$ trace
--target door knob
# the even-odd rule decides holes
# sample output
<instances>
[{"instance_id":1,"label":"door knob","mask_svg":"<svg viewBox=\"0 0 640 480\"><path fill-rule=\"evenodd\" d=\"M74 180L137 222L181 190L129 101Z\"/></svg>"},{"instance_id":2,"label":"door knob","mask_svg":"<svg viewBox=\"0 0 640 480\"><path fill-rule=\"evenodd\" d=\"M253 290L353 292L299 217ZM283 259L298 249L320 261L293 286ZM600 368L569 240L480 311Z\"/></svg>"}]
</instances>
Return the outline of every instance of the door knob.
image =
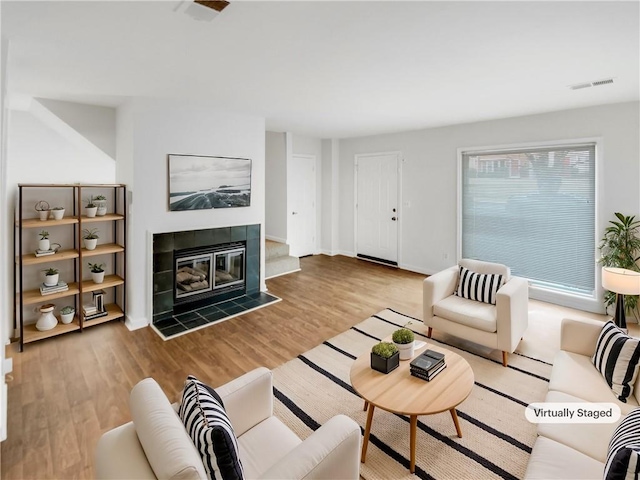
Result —
<instances>
[{"instance_id":1,"label":"door knob","mask_svg":"<svg viewBox=\"0 0 640 480\"><path fill-rule=\"evenodd\" d=\"M392 221L396 221L396 217L395 216L391 218Z\"/></svg>"},{"instance_id":2,"label":"door knob","mask_svg":"<svg viewBox=\"0 0 640 480\"><path fill-rule=\"evenodd\" d=\"M391 210L395 213L396 212L396 208L394 208Z\"/></svg>"},{"instance_id":3,"label":"door knob","mask_svg":"<svg viewBox=\"0 0 640 480\"><path fill-rule=\"evenodd\" d=\"M294 211L293 210L292 215L296 215L299 213Z\"/></svg>"}]
</instances>

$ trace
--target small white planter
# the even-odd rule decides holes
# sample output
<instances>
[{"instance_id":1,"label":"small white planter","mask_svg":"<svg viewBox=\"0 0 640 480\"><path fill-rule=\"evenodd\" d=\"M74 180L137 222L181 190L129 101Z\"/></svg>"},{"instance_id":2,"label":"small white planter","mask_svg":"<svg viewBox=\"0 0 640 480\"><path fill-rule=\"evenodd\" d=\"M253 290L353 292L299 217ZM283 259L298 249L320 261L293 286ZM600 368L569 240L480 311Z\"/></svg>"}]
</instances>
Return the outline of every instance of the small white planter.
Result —
<instances>
[{"instance_id":1,"label":"small white planter","mask_svg":"<svg viewBox=\"0 0 640 480\"><path fill-rule=\"evenodd\" d=\"M76 311L66 314L62 314L62 312L60 316L61 320L61 323L66 324L68 324L72 322L74 318L75 312Z\"/></svg>"},{"instance_id":2,"label":"small white planter","mask_svg":"<svg viewBox=\"0 0 640 480\"><path fill-rule=\"evenodd\" d=\"M90 207L85 207L85 215L88 217L95 217L97 212L98 207L94 207L88 208Z\"/></svg>"},{"instance_id":3,"label":"small white planter","mask_svg":"<svg viewBox=\"0 0 640 480\"><path fill-rule=\"evenodd\" d=\"M395 346L399 349L400 360L410 360L413 358L414 352L415 341L407 344L399 344L394 342Z\"/></svg>"},{"instance_id":4,"label":"small white planter","mask_svg":"<svg viewBox=\"0 0 640 480\"><path fill-rule=\"evenodd\" d=\"M65 209L55 209L51 210L51 212L52 215L54 220L60 220L64 217Z\"/></svg>"},{"instance_id":5,"label":"small white planter","mask_svg":"<svg viewBox=\"0 0 640 480\"><path fill-rule=\"evenodd\" d=\"M96 211L97 216L104 216L107 212L107 200L94 200L94 203L97 207L97 213Z\"/></svg>"},{"instance_id":6,"label":"small white planter","mask_svg":"<svg viewBox=\"0 0 640 480\"><path fill-rule=\"evenodd\" d=\"M59 278L59 274L55 274L53 275L45 275L44 285L48 286L54 286L58 284Z\"/></svg>"},{"instance_id":7,"label":"small white planter","mask_svg":"<svg viewBox=\"0 0 640 480\"><path fill-rule=\"evenodd\" d=\"M89 250L93 250L96 248L98 239L83 239L84 244L86 249Z\"/></svg>"},{"instance_id":8,"label":"small white planter","mask_svg":"<svg viewBox=\"0 0 640 480\"><path fill-rule=\"evenodd\" d=\"M38 249L44 251L50 250L50 240L48 239L42 239L38 241Z\"/></svg>"},{"instance_id":9,"label":"small white planter","mask_svg":"<svg viewBox=\"0 0 640 480\"><path fill-rule=\"evenodd\" d=\"M103 283L105 274L104 270L103 272L95 273L97 272L91 272L92 279L94 283L99 284Z\"/></svg>"},{"instance_id":10,"label":"small white planter","mask_svg":"<svg viewBox=\"0 0 640 480\"><path fill-rule=\"evenodd\" d=\"M39 212L39 217L41 221L45 221L48 220L50 210L42 210L40 211Z\"/></svg>"}]
</instances>

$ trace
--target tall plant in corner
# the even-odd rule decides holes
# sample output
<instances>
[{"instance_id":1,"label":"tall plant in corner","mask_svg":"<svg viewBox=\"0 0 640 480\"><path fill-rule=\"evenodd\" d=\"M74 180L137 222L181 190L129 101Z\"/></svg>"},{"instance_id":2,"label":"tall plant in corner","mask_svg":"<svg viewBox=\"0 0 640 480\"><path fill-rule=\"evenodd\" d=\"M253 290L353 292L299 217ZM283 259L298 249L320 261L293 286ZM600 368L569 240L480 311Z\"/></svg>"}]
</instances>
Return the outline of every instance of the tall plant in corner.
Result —
<instances>
[{"instance_id":1,"label":"tall plant in corner","mask_svg":"<svg viewBox=\"0 0 640 480\"><path fill-rule=\"evenodd\" d=\"M618 219L609 222L611 225L606 228L604 235L600 242L601 257L600 261L604 267L613 267L622 268L635 271L640 271L640 267L637 262L640 260L640 221L635 220L635 216L626 216L616 212L615 215ZM625 296L625 313L632 313L637 319L638 296ZM604 299L605 309L616 302L616 294L606 290Z\"/></svg>"}]
</instances>

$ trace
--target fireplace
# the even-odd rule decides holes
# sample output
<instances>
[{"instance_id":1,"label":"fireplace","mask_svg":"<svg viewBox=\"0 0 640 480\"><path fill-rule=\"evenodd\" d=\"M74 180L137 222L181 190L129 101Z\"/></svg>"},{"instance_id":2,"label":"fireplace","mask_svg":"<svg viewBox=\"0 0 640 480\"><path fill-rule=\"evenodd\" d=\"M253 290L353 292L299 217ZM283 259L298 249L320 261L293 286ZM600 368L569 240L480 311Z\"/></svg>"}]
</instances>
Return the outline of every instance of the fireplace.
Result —
<instances>
[{"instance_id":1,"label":"fireplace","mask_svg":"<svg viewBox=\"0 0 640 480\"><path fill-rule=\"evenodd\" d=\"M233 291L240 295L245 294L246 247L243 242L237 242L218 245L212 247L175 251L175 262L174 305L197 302L207 299L215 299L223 294L226 299Z\"/></svg>"}]
</instances>

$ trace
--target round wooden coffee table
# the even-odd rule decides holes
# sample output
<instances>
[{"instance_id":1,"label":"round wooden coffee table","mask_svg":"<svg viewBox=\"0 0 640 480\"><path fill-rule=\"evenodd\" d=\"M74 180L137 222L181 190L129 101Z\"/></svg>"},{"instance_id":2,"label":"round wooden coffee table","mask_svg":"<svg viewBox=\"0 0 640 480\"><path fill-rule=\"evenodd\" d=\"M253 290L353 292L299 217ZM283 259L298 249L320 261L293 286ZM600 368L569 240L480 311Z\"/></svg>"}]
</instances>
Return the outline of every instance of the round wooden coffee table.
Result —
<instances>
[{"instance_id":1,"label":"round wooden coffee table","mask_svg":"<svg viewBox=\"0 0 640 480\"><path fill-rule=\"evenodd\" d=\"M414 358L425 350L430 349L444 354L447 367L429 382L410 375L410 361L400 361L400 366L388 374L384 374L370 368L370 351L356 359L350 371L350 378L352 386L365 401L365 411L368 407L367 419L362 448L361 463L365 461L375 406L390 412L410 416L410 472L414 474L417 425L417 416L422 415L430 415L450 411L458 437L463 437L455 408L468 397L474 384L474 374L468 362L458 354L430 343L415 351Z\"/></svg>"}]
</instances>

